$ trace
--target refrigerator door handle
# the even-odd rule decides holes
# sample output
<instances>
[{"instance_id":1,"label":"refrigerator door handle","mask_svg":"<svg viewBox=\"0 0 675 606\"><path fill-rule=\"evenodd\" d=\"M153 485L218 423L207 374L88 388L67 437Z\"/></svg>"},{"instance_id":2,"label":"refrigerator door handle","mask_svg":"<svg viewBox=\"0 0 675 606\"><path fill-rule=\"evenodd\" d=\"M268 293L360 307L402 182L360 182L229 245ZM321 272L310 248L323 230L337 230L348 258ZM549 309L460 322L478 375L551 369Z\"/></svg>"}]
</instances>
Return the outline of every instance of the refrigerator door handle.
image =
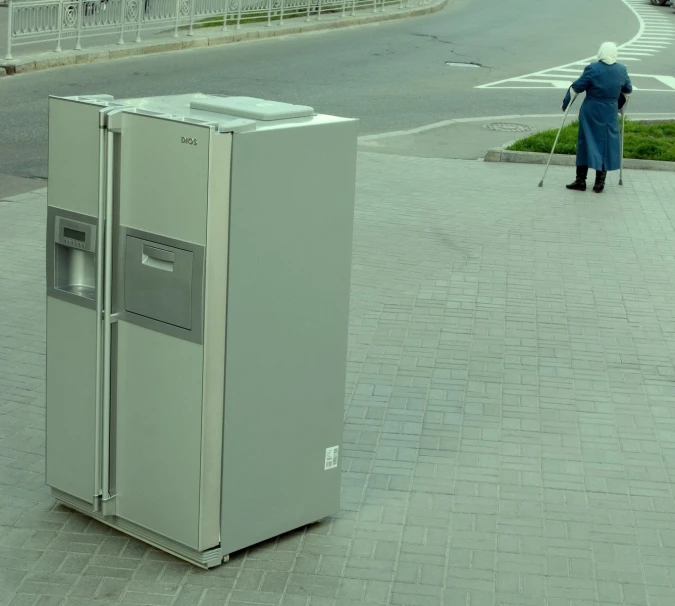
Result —
<instances>
[{"instance_id":1,"label":"refrigerator door handle","mask_svg":"<svg viewBox=\"0 0 675 606\"><path fill-rule=\"evenodd\" d=\"M99 163L98 212L97 223L96 256L95 308L98 319L96 329L96 366L95 389L95 420L96 428L95 437L94 498L94 509L98 510L98 499L102 494L102 481L101 477L102 465L102 399L103 391L102 382L103 360L102 326L103 318L103 254L105 242L104 225L104 219L106 204L106 186L107 182L106 165L106 132L104 128L99 128ZM103 126L104 114L100 113L100 126Z\"/></svg>"},{"instance_id":2,"label":"refrigerator door handle","mask_svg":"<svg viewBox=\"0 0 675 606\"><path fill-rule=\"evenodd\" d=\"M99 190L99 245L97 283L97 309L100 315L99 329L97 378L99 386L97 408L97 495L95 509L105 516L115 514L114 474L112 475L114 462L112 438L113 432L112 424L114 404L113 395L113 324L117 322L117 314L113 314L113 256L115 185L115 137L120 136L122 130L124 109L119 107L108 107L100 112L100 169L101 176Z\"/></svg>"},{"instance_id":3,"label":"refrigerator door handle","mask_svg":"<svg viewBox=\"0 0 675 606\"><path fill-rule=\"evenodd\" d=\"M112 369L111 365L112 335L112 286L114 191L114 149L115 135L107 129L105 133L106 145L106 185L104 231L105 250L104 257L103 345L103 381L102 414L102 455L101 459L102 493L102 515L114 515L114 496L111 492L110 472L111 458L111 411Z\"/></svg>"}]
</instances>

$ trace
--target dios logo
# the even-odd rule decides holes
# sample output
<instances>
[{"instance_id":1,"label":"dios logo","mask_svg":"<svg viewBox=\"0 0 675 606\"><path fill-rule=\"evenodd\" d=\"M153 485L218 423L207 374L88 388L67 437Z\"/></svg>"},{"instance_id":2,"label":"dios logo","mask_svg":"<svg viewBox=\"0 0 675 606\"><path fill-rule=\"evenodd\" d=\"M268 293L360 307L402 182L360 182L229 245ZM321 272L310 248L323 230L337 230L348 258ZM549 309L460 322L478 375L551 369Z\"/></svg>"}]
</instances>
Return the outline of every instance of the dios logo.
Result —
<instances>
[{"instance_id":1,"label":"dios logo","mask_svg":"<svg viewBox=\"0 0 675 606\"><path fill-rule=\"evenodd\" d=\"M181 137L181 143L184 144L188 145L197 146L199 141L195 138L189 137Z\"/></svg>"}]
</instances>

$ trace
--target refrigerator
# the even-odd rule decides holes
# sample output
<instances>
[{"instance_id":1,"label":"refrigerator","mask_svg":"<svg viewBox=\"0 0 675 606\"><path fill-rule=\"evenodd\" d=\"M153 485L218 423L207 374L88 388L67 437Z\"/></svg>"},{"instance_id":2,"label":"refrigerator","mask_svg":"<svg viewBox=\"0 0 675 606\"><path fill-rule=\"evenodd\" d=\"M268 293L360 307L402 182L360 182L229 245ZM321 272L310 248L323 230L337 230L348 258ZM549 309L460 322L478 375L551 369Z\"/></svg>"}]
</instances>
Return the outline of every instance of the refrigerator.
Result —
<instances>
[{"instance_id":1,"label":"refrigerator","mask_svg":"<svg viewBox=\"0 0 675 606\"><path fill-rule=\"evenodd\" d=\"M46 275L47 291L46 480L58 502L198 566L209 568L226 562L231 553L335 514L340 507L340 456L344 409L356 158L357 120L317 114L311 107L251 98L193 94L118 100L106 95L49 98L49 154Z\"/></svg>"}]
</instances>

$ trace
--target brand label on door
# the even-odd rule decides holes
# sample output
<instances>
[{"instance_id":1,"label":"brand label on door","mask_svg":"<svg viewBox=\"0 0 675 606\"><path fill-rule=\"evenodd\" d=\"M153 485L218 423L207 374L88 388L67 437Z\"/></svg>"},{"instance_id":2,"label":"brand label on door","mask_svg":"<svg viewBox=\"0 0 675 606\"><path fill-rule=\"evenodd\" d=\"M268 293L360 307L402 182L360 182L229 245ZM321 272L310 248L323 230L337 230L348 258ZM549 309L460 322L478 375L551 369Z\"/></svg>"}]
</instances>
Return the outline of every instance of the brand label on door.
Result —
<instances>
[{"instance_id":1,"label":"brand label on door","mask_svg":"<svg viewBox=\"0 0 675 606\"><path fill-rule=\"evenodd\" d=\"M338 456L339 446L334 446L326 449L325 458L325 464L324 469L329 470L338 467Z\"/></svg>"}]
</instances>

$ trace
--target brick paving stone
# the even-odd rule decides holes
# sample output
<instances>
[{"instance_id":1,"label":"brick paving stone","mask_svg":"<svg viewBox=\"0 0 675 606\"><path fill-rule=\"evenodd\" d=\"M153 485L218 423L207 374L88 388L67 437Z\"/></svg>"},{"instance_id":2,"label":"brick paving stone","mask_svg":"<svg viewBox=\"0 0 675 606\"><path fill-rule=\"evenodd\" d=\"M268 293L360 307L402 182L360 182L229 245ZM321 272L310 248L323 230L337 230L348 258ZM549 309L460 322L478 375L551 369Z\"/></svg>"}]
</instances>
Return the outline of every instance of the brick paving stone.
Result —
<instances>
[{"instance_id":1,"label":"brick paving stone","mask_svg":"<svg viewBox=\"0 0 675 606\"><path fill-rule=\"evenodd\" d=\"M56 504L44 484L44 263L45 189L0 201L0 605L106 606L113 604L320 606L527 606L674 605L675 601L675 282L675 180L670 173L628 171L622 189L613 174L603 195L571 193L562 188L570 170L553 167L544 189L537 188L541 167L359 154L344 442L342 512L335 518L235 554L229 564L205 573Z\"/></svg>"}]
</instances>

